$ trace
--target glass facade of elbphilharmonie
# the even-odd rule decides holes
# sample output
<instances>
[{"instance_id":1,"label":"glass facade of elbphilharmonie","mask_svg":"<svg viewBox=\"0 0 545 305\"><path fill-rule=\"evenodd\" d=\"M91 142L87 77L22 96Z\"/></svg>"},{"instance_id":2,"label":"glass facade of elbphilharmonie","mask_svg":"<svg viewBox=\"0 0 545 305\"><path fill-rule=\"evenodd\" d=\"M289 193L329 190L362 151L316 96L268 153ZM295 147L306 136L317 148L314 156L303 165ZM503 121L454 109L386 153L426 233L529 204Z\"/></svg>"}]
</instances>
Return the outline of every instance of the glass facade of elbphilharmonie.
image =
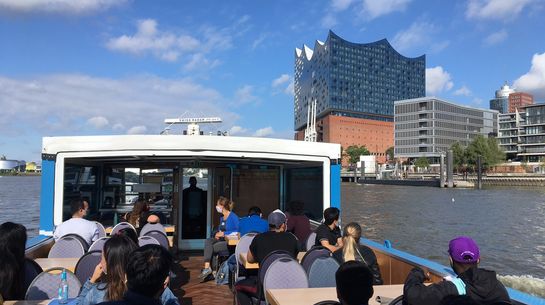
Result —
<instances>
[{"instance_id":1,"label":"glass facade of elbphilharmonie","mask_svg":"<svg viewBox=\"0 0 545 305\"><path fill-rule=\"evenodd\" d=\"M425 96L425 55L414 58L408 58L398 53L389 43L386 39L364 44L354 43L345 40L330 31L325 42L317 41L313 50L305 46L301 49L296 49L295 62L294 91L295 95L294 108L294 124L295 130L300 130L307 126L307 110L310 103L315 100L317 104L317 119L330 115L393 122L394 110L394 101Z\"/></svg>"}]
</instances>

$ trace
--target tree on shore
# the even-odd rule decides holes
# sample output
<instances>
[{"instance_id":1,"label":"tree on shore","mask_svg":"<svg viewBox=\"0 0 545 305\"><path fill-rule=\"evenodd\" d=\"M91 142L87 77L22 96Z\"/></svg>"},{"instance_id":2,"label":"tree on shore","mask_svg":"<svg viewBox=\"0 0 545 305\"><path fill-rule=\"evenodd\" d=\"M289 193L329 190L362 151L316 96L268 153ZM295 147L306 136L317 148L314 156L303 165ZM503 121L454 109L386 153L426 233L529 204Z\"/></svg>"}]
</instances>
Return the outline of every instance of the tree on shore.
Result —
<instances>
[{"instance_id":1,"label":"tree on shore","mask_svg":"<svg viewBox=\"0 0 545 305\"><path fill-rule=\"evenodd\" d=\"M465 149L459 142L455 142L455 143L451 145L450 149L452 150L453 154L453 165L455 169L459 172L464 170L467 165L467 157Z\"/></svg>"},{"instance_id":2,"label":"tree on shore","mask_svg":"<svg viewBox=\"0 0 545 305\"><path fill-rule=\"evenodd\" d=\"M370 155L370 153L366 147L364 145L360 146L356 145L352 145L347 148L344 152L348 159L349 164L354 165L358 163L356 162L359 162L361 154L362 155Z\"/></svg>"},{"instance_id":3,"label":"tree on shore","mask_svg":"<svg viewBox=\"0 0 545 305\"><path fill-rule=\"evenodd\" d=\"M451 146L453 153L453 158L454 168L461 169L467 166L476 169L478 156L481 156L481 164L484 169L487 169L505 161L505 154L499 147L496 138L486 138L479 134L465 149L458 141Z\"/></svg>"},{"instance_id":4,"label":"tree on shore","mask_svg":"<svg viewBox=\"0 0 545 305\"><path fill-rule=\"evenodd\" d=\"M385 152L388 161L393 161L394 159L394 147L392 146L388 148Z\"/></svg>"},{"instance_id":5,"label":"tree on shore","mask_svg":"<svg viewBox=\"0 0 545 305\"><path fill-rule=\"evenodd\" d=\"M414 162L415 167L420 168L428 168L429 166L429 162L427 158L425 157L418 157L420 158L416 159L415 164Z\"/></svg>"}]
</instances>

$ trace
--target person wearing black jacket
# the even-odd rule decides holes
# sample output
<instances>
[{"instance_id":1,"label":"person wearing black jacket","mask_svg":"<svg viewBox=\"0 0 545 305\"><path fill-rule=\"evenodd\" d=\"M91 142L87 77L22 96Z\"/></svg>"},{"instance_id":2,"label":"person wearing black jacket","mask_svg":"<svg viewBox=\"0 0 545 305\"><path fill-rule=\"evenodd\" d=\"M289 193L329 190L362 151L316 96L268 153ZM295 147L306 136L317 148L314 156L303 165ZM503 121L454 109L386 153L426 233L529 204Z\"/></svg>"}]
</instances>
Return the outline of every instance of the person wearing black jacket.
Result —
<instances>
[{"instance_id":1,"label":"person wearing black jacket","mask_svg":"<svg viewBox=\"0 0 545 305\"><path fill-rule=\"evenodd\" d=\"M405 282L403 305L438 305L444 297L455 295L466 295L479 304L512 304L506 290L502 283L497 280L495 272L483 269L477 266L480 261L479 254L479 249L475 242L469 237L461 236L450 241L449 246L450 263L457 277L446 277L444 281L427 286L423 283L428 277L421 268L414 268L409 274Z\"/></svg>"},{"instance_id":2,"label":"person wearing black jacket","mask_svg":"<svg viewBox=\"0 0 545 305\"><path fill-rule=\"evenodd\" d=\"M368 247L360 244L359 241L361 237L361 226L355 222L351 222L344 227L342 240L343 247L333 253L333 257L341 264L348 261L358 261L364 263L371 271L373 275L373 285L382 285L383 281L381 275L376 256L372 250Z\"/></svg>"}]
</instances>

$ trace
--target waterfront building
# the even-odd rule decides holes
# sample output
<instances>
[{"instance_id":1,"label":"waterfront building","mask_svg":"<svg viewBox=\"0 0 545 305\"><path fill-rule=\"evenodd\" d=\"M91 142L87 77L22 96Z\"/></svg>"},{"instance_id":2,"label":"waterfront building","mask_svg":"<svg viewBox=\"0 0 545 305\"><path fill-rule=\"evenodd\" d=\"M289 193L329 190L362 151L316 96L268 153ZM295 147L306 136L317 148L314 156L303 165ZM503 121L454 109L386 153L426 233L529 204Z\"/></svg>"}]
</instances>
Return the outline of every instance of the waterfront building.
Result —
<instances>
[{"instance_id":1,"label":"waterfront building","mask_svg":"<svg viewBox=\"0 0 545 305\"><path fill-rule=\"evenodd\" d=\"M303 141L307 120L309 105L316 101L317 141L340 143L343 148L353 145L365 145L372 154L377 156L377 162L384 162L386 158L386 150L394 144L393 138L394 100L422 97L425 95L425 55L415 58L408 58L397 52L386 39L370 43L355 43L347 41L330 31L325 42L316 41L314 49L304 46L295 50L294 101L294 119L295 139Z\"/></svg>"},{"instance_id":2,"label":"waterfront building","mask_svg":"<svg viewBox=\"0 0 545 305\"><path fill-rule=\"evenodd\" d=\"M533 95L523 92L516 92L514 93L510 93L508 97L508 112L511 113L515 113L516 111L520 111L525 107L533 104L534 102Z\"/></svg>"},{"instance_id":3,"label":"waterfront building","mask_svg":"<svg viewBox=\"0 0 545 305\"><path fill-rule=\"evenodd\" d=\"M523 134L525 122L526 117L524 112L520 112L516 110L512 113L499 114L498 118L499 122L498 136L497 138L499 147L505 152L507 160L516 160L521 149L520 144L521 140L520 135Z\"/></svg>"},{"instance_id":4,"label":"waterfront building","mask_svg":"<svg viewBox=\"0 0 545 305\"><path fill-rule=\"evenodd\" d=\"M519 155L523 161L530 162L541 162L545 161L545 104L536 104L525 107L525 120L522 126L523 130L520 136L520 151Z\"/></svg>"},{"instance_id":5,"label":"waterfront building","mask_svg":"<svg viewBox=\"0 0 545 305\"><path fill-rule=\"evenodd\" d=\"M495 94L495 98L490 100L490 109L496 110L500 112L501 113L508 113L509 111L509 96L511 93L515 93L515 89L511 88L506 82L499 90L496 90Z\"/></svg>"},{"instance_id":6,"label":"waterfront building","mask_svg":"<svg viewBox=\"0 0 545 305\"><path fill-rule=\"evenodd\" d=\"M438 163L441 154L445 154L452 144L457 142L466 147L476 136L481 135L486 137L498 135L498 111L494 110L480 109L456 104L434 97L426 97L399 101L395 101L395 136L394 157L399 158L415 159L421 157L428 157L432 163Z\"/></svg>"}]
</instances>

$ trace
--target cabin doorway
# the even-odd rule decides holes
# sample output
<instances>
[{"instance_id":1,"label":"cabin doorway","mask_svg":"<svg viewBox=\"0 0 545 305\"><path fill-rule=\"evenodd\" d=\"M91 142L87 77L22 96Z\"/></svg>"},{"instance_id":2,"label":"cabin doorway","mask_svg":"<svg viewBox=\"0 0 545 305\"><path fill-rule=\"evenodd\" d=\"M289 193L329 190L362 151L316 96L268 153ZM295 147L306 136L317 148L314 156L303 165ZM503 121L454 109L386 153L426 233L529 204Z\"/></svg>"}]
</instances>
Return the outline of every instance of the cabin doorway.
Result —
<instances>
[{"instance_id":1,"label":"cabin doorway","mask_svg":"<svg viewBox=\"0 0 545 305\"><path fill-rule=\"evenodd\" d=\"M210 209L210 195L209 170L206 168L184 168L181 172L182 190L180 196L180 209L179 217L180 229L179 236L181 249L186 250L199 249L203 247L204 241L209 234L210 221L208 216Z\"/></svg>"}]
</instances>

